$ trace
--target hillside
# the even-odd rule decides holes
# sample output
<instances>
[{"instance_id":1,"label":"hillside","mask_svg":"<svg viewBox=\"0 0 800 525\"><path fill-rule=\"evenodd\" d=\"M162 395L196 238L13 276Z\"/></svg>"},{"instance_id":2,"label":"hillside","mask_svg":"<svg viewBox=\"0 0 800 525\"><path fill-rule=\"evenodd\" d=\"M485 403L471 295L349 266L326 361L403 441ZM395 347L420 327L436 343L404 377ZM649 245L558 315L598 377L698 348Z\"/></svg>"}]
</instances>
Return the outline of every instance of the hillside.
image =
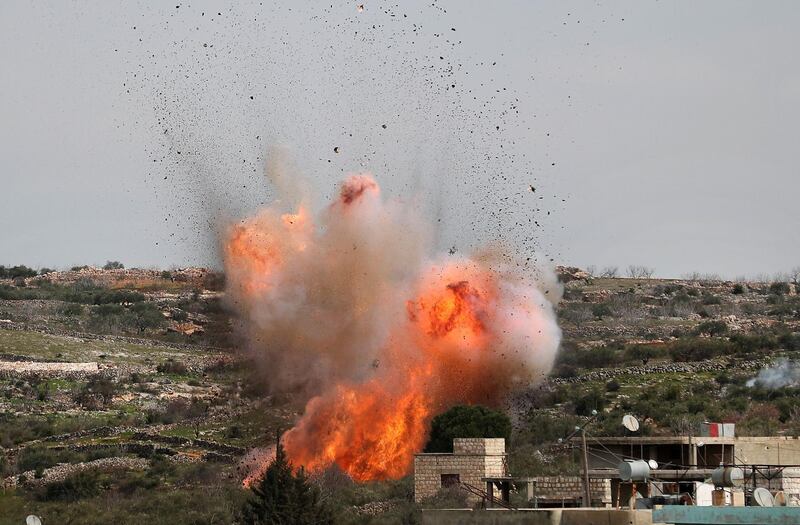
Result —
<instances>
[{"instance_id":1,"label":"hillside","mask_svg":"<svg viewBox=\"0 0 800 525\"><path fill-rule=\"evenodd\" d=\"M17 523L27 512L60 516L65 524L93 509L99 523L157 514L176 523L230 521L245 494L240 485L240 459L251 449L268 446L277 430L290 427L304 408L292 394L269 395L259 367L243 351L224 303L223 276L201 269L165 271L85 268L0 280L0 472L8 490L0 498L0 523ZM596 435L619 435L621 415L631 413L640 417L644 434L691 432L702 420L736 421L738 434L798 433L800 392L791 365L777 369L768 382L747 383L763 370L800 351L800 298L794 283L608 278L595 278L584 272L563 269L564 296L557 310L565 338L554 371L543 383L515 395L507 405L516 426L510 444L512 472L519 475L574 471L573 456L556 442L595 409L601 414L590 430ZM328 473L319 482L350 521L367 522L373 514L388 520L416 510L407 501L409 481L360 485Z\"/></svg>"}]
</instances>

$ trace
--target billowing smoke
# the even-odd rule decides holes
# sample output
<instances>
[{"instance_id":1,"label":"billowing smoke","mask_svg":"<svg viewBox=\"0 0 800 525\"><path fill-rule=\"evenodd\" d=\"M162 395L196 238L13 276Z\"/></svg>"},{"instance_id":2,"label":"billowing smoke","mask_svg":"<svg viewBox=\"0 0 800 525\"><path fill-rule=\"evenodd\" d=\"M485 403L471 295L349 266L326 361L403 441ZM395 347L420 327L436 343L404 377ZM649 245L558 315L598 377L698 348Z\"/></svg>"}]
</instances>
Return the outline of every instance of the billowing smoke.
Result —
<instances>
[{"instance_id":1,"label":"billowing smoke","mask_svg":"<svg viewBox=\"0 0 800 525\"><path fill-rule=\"evenodd\" d=\"M749 379L746 383L747 387L759 386L769 389L775 389L790 386L797 386L800 382L800 366L795 362L790 361L786 359L781 359L771 366L761 369L756 377Z\"/></svg>"},{"instance_id":2,"label":"billowing smoke","mask_svg":"<svg viewBox=\"0 0 800 525\"><path fill-rule=\"evenodd\" d=\"M538 380L551 368L561 338L552 307L560 292L552 271L524 276L490 250L470 257L430 256L431 229L412 202L384 199L374 178L369 173L349 176L340 186L337 199L315 215L301 186L293 183L289 200L278 202L230 228L224 250L229 296L238 313L250 347L268 368L271 389L302 391L309 397L304 416L283 438L288 456L295 463L315 472L334 464L358 480L394 478L407 474L415 454L424 444L432 417L455 403L498 403L511 388ZM290 180L273 172L272 179Z\"/></svg>"}]
</instances>

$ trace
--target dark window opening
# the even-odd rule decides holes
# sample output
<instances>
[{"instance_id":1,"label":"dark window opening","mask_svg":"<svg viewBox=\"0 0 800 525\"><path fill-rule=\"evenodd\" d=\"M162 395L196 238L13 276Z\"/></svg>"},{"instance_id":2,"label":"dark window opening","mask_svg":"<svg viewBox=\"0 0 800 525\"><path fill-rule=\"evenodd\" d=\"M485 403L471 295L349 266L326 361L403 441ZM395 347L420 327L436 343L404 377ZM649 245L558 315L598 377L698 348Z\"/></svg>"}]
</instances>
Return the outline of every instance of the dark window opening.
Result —
<instances>
[{"instance_id":1,"label":"dark window opening","mask_svg":"<svg viewBox=\"0 0 800 525\"><path fill-rule=\"evenodd\" d=\"M441 487L449 487L457 485L460 483L460 479L459 474L441 474Z\"/></svg>"}]
</instances>

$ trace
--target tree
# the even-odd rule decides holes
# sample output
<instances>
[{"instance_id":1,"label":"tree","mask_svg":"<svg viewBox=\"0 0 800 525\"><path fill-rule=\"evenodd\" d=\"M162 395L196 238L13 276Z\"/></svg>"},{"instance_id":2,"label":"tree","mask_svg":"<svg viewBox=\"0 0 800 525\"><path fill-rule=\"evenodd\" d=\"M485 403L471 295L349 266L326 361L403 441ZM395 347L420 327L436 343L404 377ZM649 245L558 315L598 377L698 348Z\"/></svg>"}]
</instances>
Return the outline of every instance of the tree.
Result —
<instances>
[{"instance_id":1,"label":"tree","mask_svg":"<svg viewBox=\"0 0 800 525\"><path fill-rule=\"evenodd\" d=\"M607 278L616 278L618 274L618 267L614 266L608 266L603 269L600 275L600 277Z\"/></svg>"},{"instance_id":2,"label":"tree","mask_svg":"<svg viewBox=\"0 0 800 525\"><path fill-rule=\"evenodd\" d=\"M124 269L124 265L121 262L117 261L107 261L105 265L103 267L104 270L123 269Z\"/></svg>"},{"instance_id":3,"label":"tree","mask_svg":"<svg viewBox=\"0 0 800 525\"><path fill-rule=\"evenodd\" d=\"M275 459L266 470L264 477L251 488L252 494L245 504L243 511L244 524L252 525L273 524L278 525L333 524L333 517L329 509L320 503L319 490L309 482L301 466L295 475L292 464L287 459L282 445L278 442Z\"/></svg>"},{"instance_id":4,"label":"tree","mask_svg":"<svg viewBox=\"0 0 800 525\"><path fill-rule=\"evenodd\" d=\"M8 279L27 278L32 277L37 275L37 271L24 265L19 265L11 267L0 266L0 278L4 279Z\"/></svg>"},{"instance_id":5,"label":"tree","mask_svg":"<svg viewBox=\"0 0 800 525\"><path fill-rule=\"evenodd\" d=\"M135 321L138 332L141 333L148 329L161 327L164 323L164 318L157 306L151 303L143 302L133 304L130 308L130 310L135 316Z\"/></svg>"},{"instance_id":6,"label":"tree","mask_svg":"<svg viewBox=\"0 0 800 525\"><path fill-rule=\"evenodd\" d=\"M641 279L651 279L654 272L654 269L641 265L629 265L627 273L630 278Z\"/></svg>"},{"instance_id":7,"label":"tree","mask_svg":"<svg viewBox=\"0 0 800 525\"><path fill-rule=\"evenodd\" d=\"M432 422L430 438L425 448L425 452L452 452L453 438L504 438L509 440L512 426L509 417L503 412L490 409L481 405L466 406L460 405L451 408L445 412L435 417Z\"/></svg>"}]
</instances>

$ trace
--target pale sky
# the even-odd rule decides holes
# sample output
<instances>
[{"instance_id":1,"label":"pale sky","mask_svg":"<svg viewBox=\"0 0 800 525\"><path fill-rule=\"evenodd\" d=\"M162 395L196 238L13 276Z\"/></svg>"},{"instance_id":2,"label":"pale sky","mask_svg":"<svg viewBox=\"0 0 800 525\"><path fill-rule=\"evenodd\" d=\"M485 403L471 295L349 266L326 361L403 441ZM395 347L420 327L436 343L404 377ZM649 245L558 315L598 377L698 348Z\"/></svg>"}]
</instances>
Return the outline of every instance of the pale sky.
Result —
<instances>
[{"instance_id":1,"label":"pale sky","mask_svg":"<svg viewBox=\"0 0 800 525\"><path fill-rule=\"evenodd\" d=\"M500 241L518 258L539 257L577 266L645 264L667 278L697 271L732 277L785 271L800 264L800 192L796 132L800 114L800 4L795 2L679 1L580 2L484 1L232 2L107 2L29 2L3 0L0 13L0 264L60 267L117 259L132 267L215 264L215 228L275 198L262 173L272 145L286 147L324 205L345 172L372 171L388 197L414 202L436 224L439 249L466 252Z\"/></svg>"}]
</instances>

